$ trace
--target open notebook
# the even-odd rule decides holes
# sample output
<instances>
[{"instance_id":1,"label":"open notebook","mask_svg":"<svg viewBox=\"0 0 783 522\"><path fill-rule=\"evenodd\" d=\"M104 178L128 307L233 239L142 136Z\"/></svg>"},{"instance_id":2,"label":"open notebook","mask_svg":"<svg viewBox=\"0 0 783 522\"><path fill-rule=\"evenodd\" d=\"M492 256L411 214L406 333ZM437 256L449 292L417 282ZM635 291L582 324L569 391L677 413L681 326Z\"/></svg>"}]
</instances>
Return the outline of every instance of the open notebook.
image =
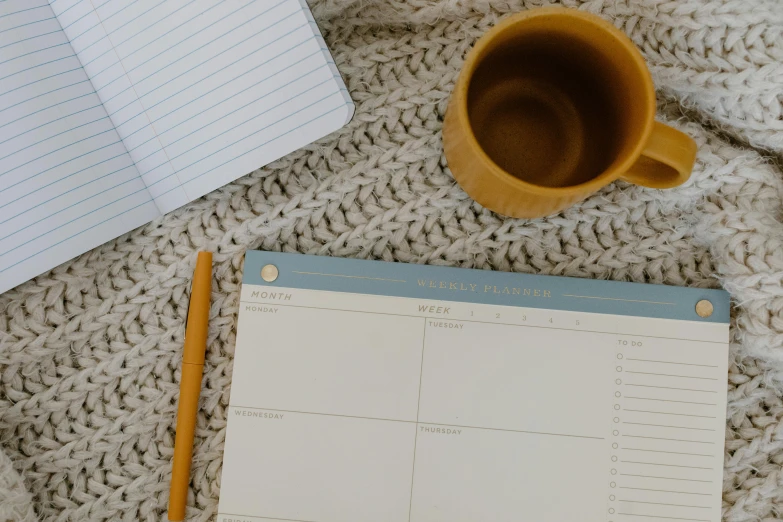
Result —
<instances>
[{"instance_id":1,"label":"open notebook","mask_svg":"<svg viewBox=\"0 0 783 522\"><path fill-rule=\"evenodd\" d=\"M353 114L353 104L304 0L3 0L0 4L0 292L7 289L207 193L343 126Z\"/></svg>"},{"instance_id":2,"label":"open notebook","mask_svg":"<svg viewBox=\"0 0 783 522\"><path fill-rule=\"evenodd\" d=\"M248 252L245 259L221 481L217 522L485 522L625 522L721 522L730 302L724 291L275 253Z\"/></svg>"}]
</instances>

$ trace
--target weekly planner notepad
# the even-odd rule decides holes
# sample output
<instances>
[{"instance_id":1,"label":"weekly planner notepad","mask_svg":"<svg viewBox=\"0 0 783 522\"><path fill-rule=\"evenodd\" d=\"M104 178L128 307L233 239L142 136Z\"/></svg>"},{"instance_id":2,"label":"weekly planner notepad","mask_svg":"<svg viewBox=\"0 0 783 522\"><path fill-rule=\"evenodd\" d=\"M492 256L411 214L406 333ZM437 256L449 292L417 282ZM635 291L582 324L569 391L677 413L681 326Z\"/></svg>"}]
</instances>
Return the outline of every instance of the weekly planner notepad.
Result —
<instances>
[{"instance_id":1,"label":"weekly planner notepad","mask_svg":"<svg viewBox=\"0 0 783 522\"><path fill-rule=\"evenodd\" d=\"M587 280L263 252L248 252L245 261L217 521L392 522L547 522L720 521L729 325L729 296L723 291Z\"/></svg>"},{"instance_id":2,"label":"weekly planner notepad","mask_svg":"<svg viewBox=\"0 0 783 522\"><path fill-rule=\"evenodd\" d=\"M304 0L3 0L0 4L0 292L164 214L343 126L353 114L353 105L324 42Z\"/></svg>"}]
</instances>

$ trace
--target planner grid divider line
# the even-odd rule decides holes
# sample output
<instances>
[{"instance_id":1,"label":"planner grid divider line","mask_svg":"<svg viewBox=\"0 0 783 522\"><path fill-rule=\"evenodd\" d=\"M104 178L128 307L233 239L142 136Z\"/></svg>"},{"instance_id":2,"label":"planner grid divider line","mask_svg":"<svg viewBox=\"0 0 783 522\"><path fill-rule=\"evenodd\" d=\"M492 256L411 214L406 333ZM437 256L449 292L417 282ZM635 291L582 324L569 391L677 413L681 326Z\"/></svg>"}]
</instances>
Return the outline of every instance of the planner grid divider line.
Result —
<instances>
[{"instance_id":1,"label":"planner grid divider line","mask_svg":"<svg viewBox=\"0 0 783 522\"><path fill-rule=\"evenodd\" d=\"M421 382L423 377L424 357L426 342L427 319L425 316L424 321L424 326L422 334L422 342L421 361L419 375L419 381L417 405L416 423L416 427L414 439L413 454L413 462L411 474L411 483L409 504L408 517L408 521L410 522L412 509L415 474L416 448L418 439L419 415L421 396Z\"/></svg>"}]
</instances>

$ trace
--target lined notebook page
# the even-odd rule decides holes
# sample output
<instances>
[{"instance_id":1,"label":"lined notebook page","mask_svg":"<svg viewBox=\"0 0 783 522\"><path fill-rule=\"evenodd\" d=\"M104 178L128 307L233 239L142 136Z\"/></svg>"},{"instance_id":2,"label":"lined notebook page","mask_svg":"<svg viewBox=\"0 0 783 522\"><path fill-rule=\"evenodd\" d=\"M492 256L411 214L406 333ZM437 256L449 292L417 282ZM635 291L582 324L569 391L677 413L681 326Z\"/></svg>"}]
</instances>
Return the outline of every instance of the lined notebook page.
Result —
<instances>
[{"instance_id":1,"label":"lined notebook page","mask_svg":"<svg viewBox=\"0 0 783 522\"><path fill-rule=\"evenodd\" d=\"M0 293L71 258L154 219L159 213L80 63L46 0L6 0L0 3Z\"/></svg>"},{"instance_id":2,"label":"lined notebook page","mask_svg":"<svg viewBox=\"0 0 783 522\"><path fill-rule=\"evenodd\" d=\"M299 0L257 0L222 2L218 0L52 0L52 6L161 212L167 212L319 138L343 126L353 114L353 106L315 23Z\"/></svg>"}]
</instances>

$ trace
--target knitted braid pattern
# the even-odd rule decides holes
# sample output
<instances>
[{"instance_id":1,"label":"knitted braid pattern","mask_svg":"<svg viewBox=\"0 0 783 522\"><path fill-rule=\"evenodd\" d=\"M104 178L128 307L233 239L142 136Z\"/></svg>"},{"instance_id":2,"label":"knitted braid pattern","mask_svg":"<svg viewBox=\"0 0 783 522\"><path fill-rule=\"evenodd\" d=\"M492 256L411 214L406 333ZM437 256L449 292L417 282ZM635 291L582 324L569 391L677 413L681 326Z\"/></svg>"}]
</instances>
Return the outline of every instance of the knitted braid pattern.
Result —
<instances>
[{"instance_id":1,"label":"knitted braid pattern","mask_svg":"<svg viewBox=\"0 0 783 522\"><path fill-rule=\"evenodd\" d=\"M123 520L157 521L165 517L188 286L198 249L215 251L212 312L202 403L196 435L189 520L213 520L216 512L231 378L243 254L250 248L509 271L729 289L734 299L726 432L723 509L725 522L768 521L783 519L783 172L783 7L775 1L753 0L624 0L565 1L568 6L598 13L626 31L643 51L659 88L659 118L693 136L700 148L692 179L682 187L660 192L618 182L558 215L531 221L504 218L479 207L455 184L443 158L440 131L447 100L468 49L504 15L544 4L536 1L438 0L316 0L312 8L358 109L349 126L154 222L83 255L0 296L0 447L20 480L0 481L0 517L30 520L29 498L37 518L48 521ZM16 516L3 509L10 498L26 498Z\"/></svg>"}]
</instances>

